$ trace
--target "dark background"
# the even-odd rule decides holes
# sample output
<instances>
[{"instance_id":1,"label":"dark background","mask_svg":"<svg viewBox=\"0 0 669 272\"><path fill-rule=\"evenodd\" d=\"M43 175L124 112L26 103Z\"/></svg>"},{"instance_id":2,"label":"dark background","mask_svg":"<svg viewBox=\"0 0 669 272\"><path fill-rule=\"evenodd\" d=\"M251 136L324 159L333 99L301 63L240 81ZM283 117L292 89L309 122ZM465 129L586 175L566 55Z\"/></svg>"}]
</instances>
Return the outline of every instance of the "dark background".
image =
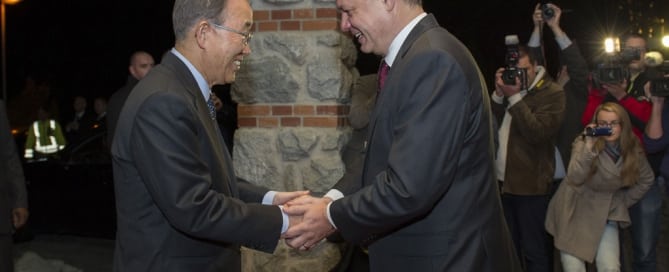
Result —
<instances>
[{"instance_id":1,"label":"dark background","mask_svg":"<svg viewBox=\"0 0 669 272\"><path fill-rule=\"evenodd\" d=\"M69 109L71 97L80 93L91 100L98 96L108 96L125 83L127 75L128 56L134 51L141 50L149 51L159 63L161 54L172 47L174 40L171 23L171 11L174 0L118 0L110 1L60 0L24 0L18 4L6 7L7 29L7 68L9 100L21 90L27 77L49 84L62 109ZM513 0L452 0L424 0L424 8L435 15L441 24L458 37L469 47L485 75L491 78L496 68L504 64L504 35L518 34L523 44L528 40L532 27L531 14L537 1ZM641 28L645 34L658 16L669 18L669 1L631 0L555 0L556 4L569 11L562 16L562 27L572 39L578 41L585 56L590 60L598 51L605 36L615 36ZM552 34L548 30L545 36L547 57L549 61L549 71L555 74L557 62L553 56L557 49ZM362 74L374 73L378 64L378 57L361 55L358 64ZM653 31L659 35L661 30L656 25Z\"/></svg>"}]
</instances>

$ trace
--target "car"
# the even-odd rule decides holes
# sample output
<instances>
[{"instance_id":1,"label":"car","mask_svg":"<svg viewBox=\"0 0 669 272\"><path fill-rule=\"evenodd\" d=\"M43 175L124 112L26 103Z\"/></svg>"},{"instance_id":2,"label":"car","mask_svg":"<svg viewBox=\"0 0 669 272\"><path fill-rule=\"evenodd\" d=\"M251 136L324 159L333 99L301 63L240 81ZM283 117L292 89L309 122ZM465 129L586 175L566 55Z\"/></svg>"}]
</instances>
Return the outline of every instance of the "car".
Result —
<instances>
[{"instance_id":1,"label":"car","mask_svg":"<svg viewBox=\"0 0 669 272\"><path fill-rule=\"evenodd\" d=\"M106 131L96 131L77 143L70 145L55 155L31 160L25 160L23 164L28 196L30 215L27 228L32 234L64 234L113 239L116 231L116 220L113 177L110 152L106 139Z\"/></svg>"}]
</instances>

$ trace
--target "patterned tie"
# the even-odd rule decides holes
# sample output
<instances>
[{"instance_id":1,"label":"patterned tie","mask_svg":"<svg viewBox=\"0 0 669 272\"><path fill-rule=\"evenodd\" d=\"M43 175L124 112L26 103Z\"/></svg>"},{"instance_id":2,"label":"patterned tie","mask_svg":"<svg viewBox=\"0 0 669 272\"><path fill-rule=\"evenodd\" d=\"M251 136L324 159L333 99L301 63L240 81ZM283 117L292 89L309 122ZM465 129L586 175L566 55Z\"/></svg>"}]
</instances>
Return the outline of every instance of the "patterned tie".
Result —
<instances>
[{"instance_id":1,"label":"patterned tie","mask_svg":"<svg viewBox=\"0 0 669 272\"><path fill-rule=\"evenodd\" d=\"M390 68L385 61L386 60L382 60L378 72L378 88L379 92L382 90L388 74Z\"/></svg>"},{"instance_id":2,"label":"patterned tie","mask_svg":"<svg viewBox=\"0 0 669 272\"><path fill-rule=\"evenodd\" d=\"M216 119L216 112L214 104L212 97L211 93L207 101L207 105L209 110L209 112L211 119L215 121Z\"/></svg>"}]
</instances>

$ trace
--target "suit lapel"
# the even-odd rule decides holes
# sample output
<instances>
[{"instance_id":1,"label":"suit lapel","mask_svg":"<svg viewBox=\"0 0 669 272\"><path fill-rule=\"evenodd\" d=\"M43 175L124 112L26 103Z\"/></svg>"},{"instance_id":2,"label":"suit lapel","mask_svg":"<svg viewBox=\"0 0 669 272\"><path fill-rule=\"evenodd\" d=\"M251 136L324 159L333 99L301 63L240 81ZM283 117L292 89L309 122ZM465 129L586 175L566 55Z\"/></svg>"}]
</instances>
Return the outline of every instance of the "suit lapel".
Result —
<instances>
[{"instance_id":1,"label":"suit lapel","mask_svg":"<svg viewBox=\"0 0 669 272\"><path fill-rule=\"evenodd\" d=\"M223 138L219 130L216 122L212 120L209 114L209 109L200 89L195 79L186 65L172 53L166 55L164 63L175 71L175 75L185 88L191 101L191 106L193 104L199 120L205 129L206 135L211 145L211 151L216 159L208 165L212 174L212 186L216 186L217 182L215 182L213 172L220 168L223 172L222 176L228 176L229 182L222 181L227 184L227 188L219 188L228 190L232 196L237 196L236 176L232 167L231 159L227 153L227 149L223 143Z\"/></svg>"},{"instance_id":2,"label":"suit lapel","mask_svg":"<svg viewBox=\"0 0 669 272\"><path fill-rule=\"evenodd\" d=\"M394 81L399 80L403 69L402 64L404 58L419 37L428 30L439 26L434 16L429 14L422 19L421 19L415 27L411 31L402 45L395 60L394 60L386 79L383 90L381 90L377 98L376 104L370 118L370 127L367 138L370 143L373 141L377 121L387 99L392 99L392 97L398 90L392 87L395 85ZM370 144L366 147L369 151Z\"/></svg>"}]
</instances>

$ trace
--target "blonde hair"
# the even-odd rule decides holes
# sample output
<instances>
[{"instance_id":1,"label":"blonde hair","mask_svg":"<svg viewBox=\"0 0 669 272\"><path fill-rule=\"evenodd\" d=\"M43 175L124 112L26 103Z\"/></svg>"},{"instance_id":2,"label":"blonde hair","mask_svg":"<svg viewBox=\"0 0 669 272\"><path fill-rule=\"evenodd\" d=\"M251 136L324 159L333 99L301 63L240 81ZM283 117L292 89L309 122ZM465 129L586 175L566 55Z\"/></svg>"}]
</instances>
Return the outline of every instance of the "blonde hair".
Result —
<instances>
[{"instance_id":1,"label":"blonde hair","mask_svg":"<svg viewBox=\"0 0 669 272\"><path fill-rule=\"evenodd\" d=\"M610 102L606 102L597 108L592 119L592 123L596 124L599 112L604 111L613 113L617 115L619 119L620 133L618 140L622 162L621 174L621 178L625 187L631 186L635 184L639 177L639 164L640 156L645 156L640 142L636 135L633 133L629 116L626 110L619 104ZM594 147L594 151L598 154L604 150L606 144L603 137L599 137L595 140ZM596 159L591 166L590 177L597 171L597 163Z\"/></svg>"}]
</instances>

